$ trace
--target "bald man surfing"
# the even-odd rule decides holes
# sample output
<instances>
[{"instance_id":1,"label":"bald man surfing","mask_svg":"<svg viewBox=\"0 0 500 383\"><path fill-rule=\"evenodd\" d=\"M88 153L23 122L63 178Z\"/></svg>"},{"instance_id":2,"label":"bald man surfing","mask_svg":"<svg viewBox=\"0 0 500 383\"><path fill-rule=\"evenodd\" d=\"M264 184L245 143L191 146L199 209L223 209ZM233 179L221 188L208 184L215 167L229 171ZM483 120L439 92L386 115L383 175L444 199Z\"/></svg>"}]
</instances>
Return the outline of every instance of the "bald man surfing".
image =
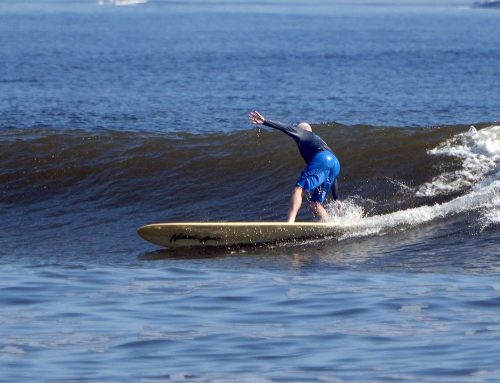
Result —
<instances>
[{"instance_id":1,"label":"bald man surfing","mask_svg":"<svg viewBox=\"0 0 500 383\"><path fill-rule=\"evenodd\" d=\"M298 146L301 155L307 164L296 184L291 196L288 214L288 222L295 222L297 214L301 206L303 197L306 191L310 196L310 204L313 214L322 221L328 221L330 217L322 205L324 202L329 191L332 190L333 199L338 200L338 187L337 178L340 172L340 164L337 158L329 147L319 136L312 132L311 126L307 123L303 122L299 124L291 126L265 119L259 112L255 111L249 114L249 118L252 124L263 125L277 129L283 132L294 139Z\"/></svg>"}]
</instances>

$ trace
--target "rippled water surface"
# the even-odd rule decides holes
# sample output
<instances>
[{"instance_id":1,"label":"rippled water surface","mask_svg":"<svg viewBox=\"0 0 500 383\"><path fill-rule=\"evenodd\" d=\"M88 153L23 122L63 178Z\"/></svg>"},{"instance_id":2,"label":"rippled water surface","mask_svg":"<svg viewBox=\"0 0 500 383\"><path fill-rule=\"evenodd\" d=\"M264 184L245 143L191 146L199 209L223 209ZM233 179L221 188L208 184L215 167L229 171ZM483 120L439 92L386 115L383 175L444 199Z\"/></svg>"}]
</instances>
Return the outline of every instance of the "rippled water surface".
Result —
<instances>
[{"instance_id":1,"label":"rippled water surface","mask_svg":"<svg viewBox=\"0 0 500 383\"><path fill-rule=\"evenodd\" d=\"M28 381L38 375L46 381L256 381L428 381L492 382L498 379L499 295L500 285L495 273L465 274L460 266L445 264L431 253L417 266L411 256L392 255L400 260L383 261L375 254L367 254L367 258L346 260L331 254L333 247L340 251L359 246L353 243L339 246L323 244L317 248L254 250L241 254L220 253L218 257L173 260L165 253L149 254L155 261L132 261L119 265L96 265L89 261L27 265L23 267L3 265L1 288L2 317L1 321L2 381ZM427 267L435 272L416 272Z\"/></svg>"},{"instance_id":2,"label":"rippled water surface","mask_svg":"<svg viewBox=\"0 0 500 383\"><path fill-rule=\"evenodd\" d=\"M311 1L154 1L127 8L87 1L1 1L0 9L0 382L336 382L500 382L500 127L498 121L500 98L500 11L473 8L458 1L429 2ZM308 120L341 159L341 203L327 205L335 223L343 230L339 237L277 245L235 248L161 250L136 236L138 226L160 221L283 221L291 188L303 165L294 143L278 132L249 126L246 115L253 108L284 122ZM313 219L303 208L299 220Z\"/></svg>"}]
</instances>

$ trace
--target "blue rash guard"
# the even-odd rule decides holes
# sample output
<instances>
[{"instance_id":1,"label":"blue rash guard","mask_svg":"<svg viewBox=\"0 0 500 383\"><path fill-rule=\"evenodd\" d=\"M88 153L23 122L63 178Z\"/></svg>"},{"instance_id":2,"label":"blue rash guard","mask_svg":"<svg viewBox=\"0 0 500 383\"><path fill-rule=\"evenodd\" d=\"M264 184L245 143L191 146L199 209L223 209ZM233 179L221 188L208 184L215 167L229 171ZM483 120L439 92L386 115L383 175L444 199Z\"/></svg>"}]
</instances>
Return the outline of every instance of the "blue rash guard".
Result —
<instances>
[{"instance_id":1,"label":"blue rash guard","mask_svg":"<svg viewBox=\"0 0 500 383\"><path fill-rule=\"evenodd\" d=\"M291 126L269 120L265 120L264 125L280 130L294 139L298 146L301 155L304 159L307 165L295 185L301 187L311 195L311 201L323 203L330 189L331 189L334 200L339 199L337 178L340 172L340 163L330 148L318 135L296 126Z\"/></svg>"}]
</instances>

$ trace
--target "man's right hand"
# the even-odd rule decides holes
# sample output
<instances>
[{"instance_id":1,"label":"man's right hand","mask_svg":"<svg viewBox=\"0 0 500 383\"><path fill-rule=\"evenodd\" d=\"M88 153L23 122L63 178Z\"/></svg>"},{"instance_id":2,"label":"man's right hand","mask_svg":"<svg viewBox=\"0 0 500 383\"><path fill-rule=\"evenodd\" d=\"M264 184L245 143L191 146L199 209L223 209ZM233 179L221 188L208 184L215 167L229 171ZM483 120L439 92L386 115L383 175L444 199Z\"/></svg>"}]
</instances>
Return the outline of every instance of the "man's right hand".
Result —
<instances>
[{"instance_id":1,"label":"man's right hand","mask_svg":"<svg viewBox=\"0 0 500 383\"><path fill-rule=\"evenodd\" d=\"M264 124L265 120L264 116L262 116L259 112L255 111L252 112L248 115L250 122L257 125L261 125Z\"/></svg>"}]
</instances>

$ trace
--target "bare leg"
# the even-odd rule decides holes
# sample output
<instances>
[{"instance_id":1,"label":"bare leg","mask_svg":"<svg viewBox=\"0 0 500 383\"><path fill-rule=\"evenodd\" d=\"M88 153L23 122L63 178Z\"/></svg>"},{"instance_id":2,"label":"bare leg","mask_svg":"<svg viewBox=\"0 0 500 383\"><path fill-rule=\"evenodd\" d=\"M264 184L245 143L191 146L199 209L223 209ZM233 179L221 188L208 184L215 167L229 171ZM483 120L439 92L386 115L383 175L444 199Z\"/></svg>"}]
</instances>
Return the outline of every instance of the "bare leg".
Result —
<instances>
[{"instance_id":1,"label":"bare leg","mask_svg":"<svg viewBox=\"0 0 500 383\"><path fill-rule=\"evenodd\" d=\"M327 213L325 209L320 203L316 201L317 202L311 202L310 205L313 213L315 217L319 218L322 221L328 221L330 218L329 214Z\"/></svg>"},{"instance_id":2,"label":"bare leg","mask_svg":"<svg viewBox=\"0 0 500 383\"><path fill-rule=\"evenodd\" d=\"M291 223L295 222L295 219L298 212L300 208L302 203L303 193L303 188L296 186L293 191L290 200L290 202L288 214L288 222Z\"/></svg>"}]
</instances>

